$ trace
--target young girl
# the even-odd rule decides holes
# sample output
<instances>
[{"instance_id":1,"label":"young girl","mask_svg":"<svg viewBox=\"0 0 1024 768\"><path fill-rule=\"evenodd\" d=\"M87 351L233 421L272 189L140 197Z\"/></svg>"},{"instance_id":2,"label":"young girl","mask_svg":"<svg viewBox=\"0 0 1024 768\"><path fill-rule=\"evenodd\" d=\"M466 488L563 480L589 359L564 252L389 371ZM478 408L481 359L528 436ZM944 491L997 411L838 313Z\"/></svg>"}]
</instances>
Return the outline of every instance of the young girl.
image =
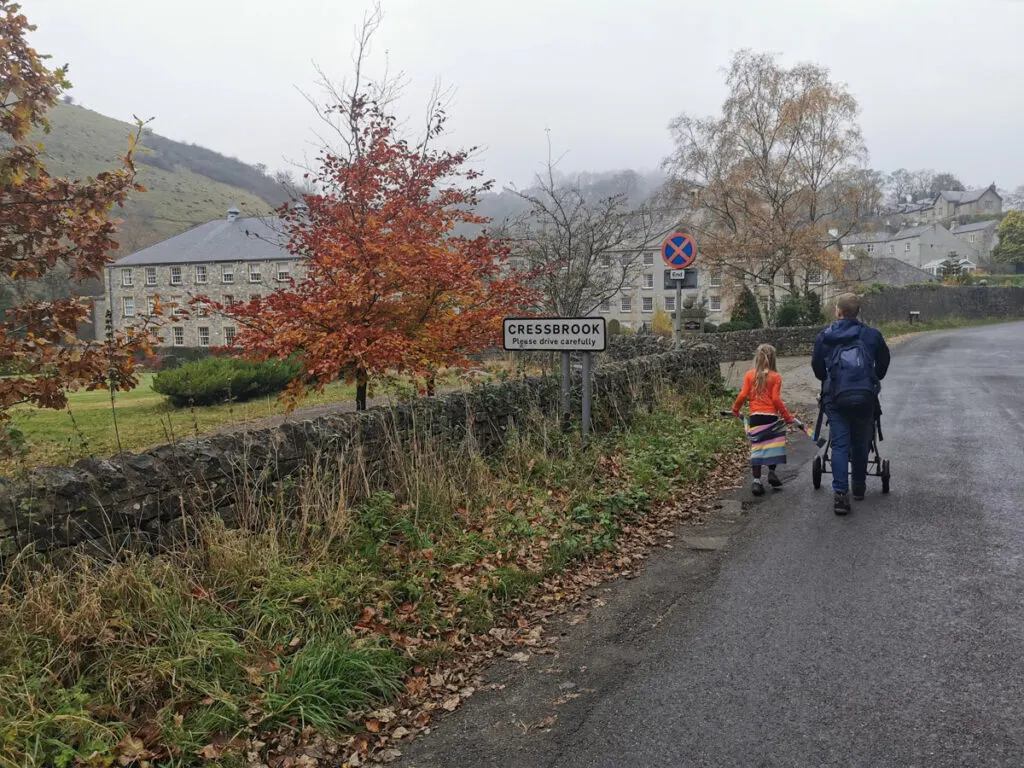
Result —
<instances>
[{"instance_id":1,"label":"young girl","mask_svg":"<svg viewBox=\"0 0 1024 768\"><path fill-rule=\"evenodd\" d=\"M781 375L777 372L776 349L768 344L762 344L757 348L754 360L754 368L746 373L740 393L733 406L733 414L738 417L743 403L748 400L750 413L747 426L747 434L752 443L751 462L753 477L752 491L757 497L766 493L761 478L762 466L768 465L768 483L774 488L779 488L782 484L775 471L777 465L786 462L785 426L779 423L780 418L787 424L792 423L794 418L787 409L781 397Z\"/></svg>"}]
</instances>

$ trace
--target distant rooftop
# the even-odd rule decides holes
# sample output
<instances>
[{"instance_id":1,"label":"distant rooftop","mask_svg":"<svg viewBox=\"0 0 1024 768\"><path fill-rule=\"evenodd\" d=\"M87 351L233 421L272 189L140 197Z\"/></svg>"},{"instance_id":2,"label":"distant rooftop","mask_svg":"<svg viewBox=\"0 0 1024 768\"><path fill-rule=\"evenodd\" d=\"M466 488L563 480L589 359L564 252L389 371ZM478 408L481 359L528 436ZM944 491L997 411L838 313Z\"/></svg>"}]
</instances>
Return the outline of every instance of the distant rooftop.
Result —
<instances>
[{"instance_id":1,"label":"distant rooftop","mask_svg":"<svg viewBox=\"0 0 1024 768\"><path fill-rule=\"evenodd\" d=\"M283 221L273 217L239 217L234 208L229 214L229 218L216 220L198 225L185 232L126 256L115 263L119 266L141 266L195 263L262 261L296 258L286 250L287 237L283 232Z\"/></svg>"},{"instance_id":2,"label":"distant rooftop","mask_svg":"<svg viewBox=\"0 0 1024 768\"><path fill-rule=\"evenodd\" d=\"M979 231L987 229L991 227L999 227L999 220L988 220L961 225L956 227L951 230L953 234L957 234L975 231Z\"/></svg>"}]
</instances>

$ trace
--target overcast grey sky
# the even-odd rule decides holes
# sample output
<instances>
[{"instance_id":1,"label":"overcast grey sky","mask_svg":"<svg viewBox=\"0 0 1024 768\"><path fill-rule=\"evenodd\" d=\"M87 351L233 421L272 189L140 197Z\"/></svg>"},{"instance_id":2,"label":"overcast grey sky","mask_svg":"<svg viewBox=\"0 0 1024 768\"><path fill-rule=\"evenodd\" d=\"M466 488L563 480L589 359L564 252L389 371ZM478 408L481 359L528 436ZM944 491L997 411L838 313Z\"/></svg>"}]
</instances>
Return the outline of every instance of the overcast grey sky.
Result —
<instances>
[{"instance_id":1,"label":"overcast grey sky","mask_svg":"<svg viewBox=\"0 0 1024 768\"><path fill-rule=\"evenodd\" d=\"M829 67L836 79L847 82L863 108L861 122L874 167L949 170L970 184L1024 185L1024 45L1024 1L1005 0L383 0L386 17L375 42L373 63L380 66L386 50L393 69L402 69L410 79L403 111L416 116L436 79L456 90L450 110L454 142L486 148L478 164L501 184L527 182L545 157L545 128L549 128L557 151L567 151L564 170L654 169L670 149L666 124L680 110L703 115L716 113L724 94L720 69L739 48L777 51L786 63L809 60ZM81 104L114 117L155 116L154 131L278 169L309 150L315 117L295 88L314 89L313 60L338 80L349 72L353 30L371 0L25 0L23 9L39 29L32 39L38 49L71 66L72 93Z\"/></svg>"}]
</instances>

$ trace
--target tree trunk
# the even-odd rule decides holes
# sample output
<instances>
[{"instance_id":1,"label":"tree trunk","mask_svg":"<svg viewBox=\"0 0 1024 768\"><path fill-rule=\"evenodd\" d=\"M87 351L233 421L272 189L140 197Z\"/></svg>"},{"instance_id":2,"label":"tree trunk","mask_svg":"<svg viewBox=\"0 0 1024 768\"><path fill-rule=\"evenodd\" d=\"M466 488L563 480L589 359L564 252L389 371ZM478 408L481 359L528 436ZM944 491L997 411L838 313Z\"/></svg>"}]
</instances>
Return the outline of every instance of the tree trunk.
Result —
<instances>
[{"instance_id":1,"label":"tree trunk","mask_svg":"<svg viewBox=\"0 0 1024 768\"><path fill-rule=\"evenodd\" d=\"M426 393L428 397L433 397L436 393L436 377L435 372L431 371L428 375L426 381Z\"/></svg>"},{"instance_id":2,"label":"tree trunk","mask_svg":"<svg viewBox=\"0 0 1024 768\"><path fill-rule=\"evenodd\" d=\"M356 411L365 411L367 408L367 391L368 377L365 368L358 368L356 374Z\"/></svg>"}]
</instances>

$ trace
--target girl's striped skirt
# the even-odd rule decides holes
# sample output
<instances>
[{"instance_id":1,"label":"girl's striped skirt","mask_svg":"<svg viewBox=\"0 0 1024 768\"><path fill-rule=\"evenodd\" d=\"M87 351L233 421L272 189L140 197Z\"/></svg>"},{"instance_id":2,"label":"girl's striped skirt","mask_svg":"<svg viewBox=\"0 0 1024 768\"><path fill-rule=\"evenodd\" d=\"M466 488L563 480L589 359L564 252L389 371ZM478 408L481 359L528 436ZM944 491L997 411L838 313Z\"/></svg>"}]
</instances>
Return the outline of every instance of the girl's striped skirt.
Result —
<instances>
[{"instance_id":1,"label":"girl's striped skirt","mask_svg":"<svg viewBox=\"0 0 1024 768\"><path fill-rule=\"evenodd\" d=\"M786 463L786 431L787 425L783 419L779 419L773 423L751 427L748 420L745 420L745 428L747 436L751 443L750 466L776 465Z\"/></svg>"}]
</instances>

